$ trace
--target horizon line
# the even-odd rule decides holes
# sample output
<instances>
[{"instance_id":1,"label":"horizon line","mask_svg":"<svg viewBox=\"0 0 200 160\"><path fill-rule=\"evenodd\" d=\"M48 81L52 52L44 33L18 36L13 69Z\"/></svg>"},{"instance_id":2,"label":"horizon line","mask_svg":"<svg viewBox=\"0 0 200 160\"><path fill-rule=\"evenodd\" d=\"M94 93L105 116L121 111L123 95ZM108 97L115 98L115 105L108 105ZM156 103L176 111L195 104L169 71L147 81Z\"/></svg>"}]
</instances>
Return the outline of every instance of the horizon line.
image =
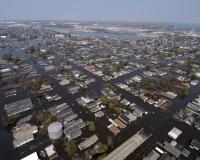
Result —
<instances>
[{"instance_id":1,"label":"horizon line","mask_svg":"<svg viewBox=\"0 0 200 160\"><path fill-rule=\"evenodd\" d=\"M105 22L107 23L111 22L109 23L128 23L143 24L178 24L193 25L200 25L200 22L169 22L165 21L167 22L155 21L135 21L127 20L123 21L122 19L122 21L116 20L73 20L67 19L69 20L65 19L0 19L0 23L2 21L55 21L59 22L58 21L79 22L97 22L101 23Z\"/></svg>"}]
</instances>

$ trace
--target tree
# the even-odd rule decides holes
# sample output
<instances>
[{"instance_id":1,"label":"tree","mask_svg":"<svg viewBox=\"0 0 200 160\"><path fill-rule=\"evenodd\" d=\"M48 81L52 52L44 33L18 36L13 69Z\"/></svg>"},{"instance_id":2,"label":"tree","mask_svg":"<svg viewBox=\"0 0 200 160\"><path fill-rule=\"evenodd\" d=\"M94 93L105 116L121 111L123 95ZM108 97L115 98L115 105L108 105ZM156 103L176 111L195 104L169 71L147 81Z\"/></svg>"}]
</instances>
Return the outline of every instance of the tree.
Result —
<instances>
[{"instance_id":1,"label":"tree","mask_svg":"<svg viewBox=\"0 0 200 160\"><path fill-rule=\"evenodd\" d=\"M46 117L42 111L33 111L33 113L32 113L34 118L36 121L36 123L41 122L43 121L45 117Z\"/></svg>"},{"instance_id":2,"label":"tree","mask_svg":"<svg viewBox=\"0 0 200 160\"><path fill-rule=\"evenodd\" d=\"M18 64L22 61L21 60L19 57L15 57L14 59L14 63L17 64Z\"/></svg>"},{"instance_id":3,"label":"tree","mask_svg":"<svg viewBox=\"0 0 200 160\"><path fill-rule=\"evenodd\" d=\"M35 51L34 47L32 45L29 49L30 53L34 53Z\"/></svg>"},{"instance_id":4,"label":"tree","mask_svg":"<svg viewBox=\"0 0 200 160\"><path fill-rule=\"evenodd\" d=\"M47 137L48 133L47 129L49 125L57 120L55 116L51 114L46 115L48 116L42 121L43 128L42 131L43 135L46 135Z\"/></svg>"},{"instance_id":5,"label":"tree","mask_svg":"<svg viewBox=\"0 0 200 160\"><path fill-rule=\"evenodd\" d=\"M111 70L107 67L105 65L102 69L102 73L105 75L111 76L112 74Z\"/></svg>"},{"instance_id":6,"label":"tree","mask_svg":"<svg viewBox=\"0 0 200 160\"><path fill-rule=\"evenodd\" d=\"M12 54L4 54L3 56L3 60L7 61L8 62L13 62L14 59L13 58Z\"/></svg>"},{"instance_id":7,"label":"tree","mask_svg":"<svg viewBox=\"0 0 200 160\"><path fill-rule=\"evenodd\" d=\"M100 153L105 153L108 149L108 145L107 145L103 143L99 142L97 143L95 148L97 148L97 152Z\"/></svg>"},{"instance_id":8,"label":"tree","mask_svg":"<svg viewBox=\"0 0 200 160\"><path fill-rule=\"evenodd\" d=\"M114 148L114 145L112 136L107 136L107 142L110 147Z\"/></svg>"},{"instance_id":9,"label":"tree","mask_svg":"<svg viewBox=\"0 0 200 160\"><path fill-rule=\"evenodd\" d=\"M153 88L153 80L149 78L144 77L141 82L140 85L141 83L141 87L147 90L151 91Z\"/></svg>"},{"instance_id":10,"label":"tree","mask_svg":"<svg viewBox=\"0 0 200 160\"><path fill-rule=\"evenodd\" d=\"M65 152L64 145L66 140L64 139L66 138L60 138L56 140L53 142L53 146L54 145L56 152L60 155L61 155Z\"/></svg>"},{"instance_id":11,"label":"tree","mask_svg":"<svg viewBox=\"0 0 200 160\"><path fill-rule=\"evenodd\" d=\"M192 73L191 78L191 80L196 80L198 78L196 74L194 73Z\"/></svg>"},{"instance_id":12,"label":"tree","mask_svg":"<svg viewBox=\"0 0 200 160\"><path fill-rule=\"evenodd\" d=\"M113 72L118 72L125 67L128 63L126 62L119 62L118 64L114 63L116 64L113 64Z\"/></svg>"},{"instance_id":13,"label":"tree","mask_svg":"<svg viewBox=\"0 0 200 160\"><path fill-rule=\"evenodd\" d=\"M189 75L191 72L192 74L192 68L193 70L192 64L190 60L188 60L184 68L182 69Z\"/></svg>"},{"instance_id":14,"label":"tree","mask_svg":"<svg viewBox=\"0 0 200 160\"><path fill-rule=\"evenodd\" d=\"M33 114L34 119L36 120L36 123L38 123L42 124L43 128L41 129L41 133L45 136L49 135L48 134L48 133L47 129L49 125L57 120L56 118L57 117L48 112L38 111L34 111Z\"/></svg>"},{"instance_id":15,"label":"tree","mask_svg":"<svg viewBox=\"0 0 200 160\"><path fill-rule=\"evenodd\" d=\"M188 88L186 87L184 87L179 93L180 98L183 98L187 96L188 94Z\"/></svg>"},{"instance_id":16,"label":"tree","mask_svg":"<svg viewBox=\"0 0 200 160\"><path fill-rule=\"evenodd\" d=\"M123 105L120 101L115 98L113 98L109 99L108 97L104 96L102 96L101 99L102 104L114 110L119 114L121 114L124 106Z\"/></svg>"},{"instance_id":17,"label":"tree","mask_svg":"<svg viewBox=\"0 0 200 160\"><path fill-rule=\"evenodd\" d=\"M65 152L66 151L68 155L68 156L70 159L77 153L78 149L76 144L74 140L71 140L64 143Z\"/></svg>"},{"instance_id":18,"label":"tree","mask_svg":"<svg viewBox=\"0 0 200 160\"><path fill-rule=\"evenodd\" d=\"M110 88L109 89L116 93L118 91L117 87L111 84L111 83L108 83L104 84L105 89L106 88Z\"/></svg>"},{"instance_id":19,"label":"tree","mask_svg":"<svg viewBox=\"0 0 200 160\"><path fill-rule=\"evenodd\" d=\"M96 127L94 122L92 121L88 121L85 123L89 130L93 132L96 130Z\"/></svg>"},{"instance_id":20,"label":"tree","mask_svg":"<svg viewBox=\"0 0 200 160\"><path fill-rule=\"evenodd\" d=\"M104 154L99 156L97 159L97 160L101 160L105 158L107 154L105 152Z\"/></svg>"},{"instance_id":21,"label":"tree","mask_svg":"<svg viewBox=\"0 0 200 160\"><path fill-rule=\"evenodd\" d=\"M1 122L4 127L12 129L16 124L18 121L21 115L22 114L16 114L11 116L6 118L4 116L1 120Z\"/></svg>"}]
</instances>

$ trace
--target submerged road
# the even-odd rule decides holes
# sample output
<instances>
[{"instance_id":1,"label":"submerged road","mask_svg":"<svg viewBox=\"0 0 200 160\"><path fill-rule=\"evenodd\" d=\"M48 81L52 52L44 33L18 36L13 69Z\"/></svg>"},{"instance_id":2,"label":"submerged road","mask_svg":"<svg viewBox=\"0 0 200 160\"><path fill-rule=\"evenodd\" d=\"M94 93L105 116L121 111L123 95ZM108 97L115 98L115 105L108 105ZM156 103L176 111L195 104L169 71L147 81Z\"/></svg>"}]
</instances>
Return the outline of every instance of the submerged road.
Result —
<instances>
[{"instance_id":1,"label":"submerged road","mask_svg":"<svg viewBox=\"0 0 200 160\"><path fill-rule=\"evenodd\" d=\"M199 132L193 128L190 127L183 123L179 122L173 118L173 115L186 106L188 102L190 102L200 94L200 82L199 84L190 88L188 96L183 99L178 99L170 106L168 110L164 112L157 108L143 101L139 98L128 92L119 88L118 89L119 94L121 94L122 98L125 98L132 103L133 102L140 107L146 110L150 113L146 118L144 117L135 122L137 124L132 124L122 131L114 138L115 142L115 147L117 147L134 135L137 131L144 127L152 127L152 138L150 138L143 144L138 145L138 149L132 150L133 154L130 153L126 155L132 154L126 159L131 160L141 158L141 156L149 152L149 149L159 141L160 142L167 138L167 132L174 126L178 126L185 132L188 141L183 142L187 144L189 140L193 138L193 136L198 136ZM103 87L104 84L115 81L113 82L117 83L122 82L126 79L137 74L137 73L142 71L135 71L125 75L119 77L113 80L107 81L102 80L102 78L95 75L85 70L81 67L76 65L72 65L74 70L75 69L87 74L90 77L96 78L96 82L89 84L89 88L95 90L98 94ZM60 88L59 91L62 89L61 94L65 100L67 98L69 103L75 103L76 98L87 95L87 92L83 91L73 95L68 95L65 88L59 85L56 81L51 78L56 85L56 87ZM95 121L94 117L91 113L87 113L83 108L79 106L80 107L72 108L76 110L74 111L80 113L80 117L84 119L86 115L88 116L86 119L88 118ZM98 133L102 139L105 139L105 135L110 133L104 129L106 122L101 123L97 123L99 129ZM122 147L127 149L125 145L129 146L126 142ZM150 147L144 147L148 145ZM133 145L131 148L134 149ZM43 73L45 73L44 71L43 69Z\"/></svg>"}]
</instances>

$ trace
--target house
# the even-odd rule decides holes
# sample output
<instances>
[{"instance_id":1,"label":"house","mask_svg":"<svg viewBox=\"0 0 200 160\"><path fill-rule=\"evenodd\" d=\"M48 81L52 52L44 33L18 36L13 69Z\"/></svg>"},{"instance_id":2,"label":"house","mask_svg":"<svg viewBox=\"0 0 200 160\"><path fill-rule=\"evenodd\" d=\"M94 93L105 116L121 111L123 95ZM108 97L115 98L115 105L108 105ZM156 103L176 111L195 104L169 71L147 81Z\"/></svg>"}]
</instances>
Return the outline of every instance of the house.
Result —
<instances>
[{"instance_id":1,"label":"house","mask_svg":"<svg viewBox=\"0 0 200 160\"><path fill-rule=\"evenodd\" d=\"M159 101L155 102L154 106L157 107L159 107L163 105L166 101L165 99L159 99Z\"/></svg>"},{"instance_id":2,"label":"house","mask_svg":"<svg viewBox=\"0 0 200 160\"><path fill-rule=\"evenodd\" d=\"M64 132L66 136L68 139L72 139L77 137L81 135L82 134L81 130L84 126L85 128L85 124L82 119L77 119L79 120L73 120L64 124Z\"/></svg>"},{"instance_id":3,"label":"house","mask_svg":"<svg viewBox=\"0 0 200 160\"><path fill-rule=\"evenodd\" d=\"M115 135L121 131L113 124L110 124L110 125L106 127Z\"/></svg>"},{"instance_id":4,"label":"house","mask_svg":"<svg viewBox=\"0 0 200 160\"><path fill-rule=\"evenodd\" d=\"M188 125L192 125L195 121L195 118L192 116L187 116L184 120Z\"/></svg>"},{"instance_id":5,"label":"house","mask_svg":"<svg viewBox=\"0 0 200 160\"><path fill-rule=\"evenodd\" d=\"M138 117L141 117L144 112L145 114L145 112L142 108L136 107L134 107L133 110L133 114Z\"/></svg>"},{"instance_id":6,"label":"house","mask_svg":"<svg viewBox=\"0 0 200 160\"><path fill-rule=\"evenodd\" d=\"M175 147L171 145L171 144L166 141L164 143L164 147L166 150L177 158L181 155L181 151Z\"/></svg>"},{"instance_id":7,"label":"house","mask_svg":"<svg viewBox=\"0 0 200 160\"><path fill-rule=\"evenodd\" d=\"M21 100L8 104L5 105L5 110L7 111L7 115L10 116L23 112L29 110L33 108L33 106L32 102L30 98L26 98L26 99Z\"/></svg>"},{"instance_id":8,"label":"house","mask_svg":"<svg viewBox=\"0 0 200 160\"><path fill-rule=\"evenodd\" d=\"M12 71L11 70L10 68L4 68L6 69L1 69L0 72L4 74Z\"/></svg>"},{"instance_id":9,"label":"house","mask_svg":"<svg viewBox=\"0 0 200 160\"><path fill-rule=\"evenodd\" d=\"M28 123L33 117L34 116L31 115L27 116L23 118L19 119L16 125L19 125L24 123Z\"/></svg>"},{"instance_id":10,"label":"house","mask_svg":"<svg viewBox=\"0 0 200 160\"><path fill-rule=\"evenodd\" d=\"M162 93L162 95L171 100L175 99L177 96L178 95L172 92L164 92L166 93Z\"/></svg>"},{"instance_id":11,"label":"house","mask_svg":"<svg viewBox=\"0 0 200 160\"><path fill-rule=\"evenodd\" d=\"M150 77L154 75L154 73L150 71L144 71L143 74Z\"/></svg>"},{"instance_id":12,"label":"house","mask_svg":"<svg viewBox=\"0 0 200 160\"><path fill-rule=\"evenodd\" d=\"M95 78L86 78L85 83L88 84L92 83L96 81Z\"/></svg>"},{"instance_id":13,"label":"house","mask_svg":"<svg viewBox=\"0 0 200 160\"><path fill-rule=\"evenodd\" d=\"M40 90L41 93L46 92L54 89L52 87L51 85L43 84L42 83Z\"/></svg>"},{"instance_id":14,"label":"house","mask_svg":"<svg viewBox=\"0 0 200 160\"><path fill-rule=\"evenodd\" d=\"M196 72L195 75L198 77L200 77L200 72Z\"/></svg>"},{"instance_id":15,"label":"house","mask_svg":"<svg viewBox=\"0 0 200 160\"><path fill-rule=\"evenodd\" d=\"M171 156L166 153L164 153L164 155L163 153L159 159L160 160L173 160Z\"/></svg>"},{"instance_id":16,"label":"house","mask_svg":"<svg viewBox=\"0 0 200 160\"><path fill-rule=\"evenodd\" d=\"M84 67L84 69L90 72L95 72L96 68L95 65L88 65Z\"/></svg>"},{"instance_id":17,"label":"house","mask_svg":"<svg viewBox=\"0 0 200 160\"><path fill-rule=\"evenodd\" d=\"M173 139L176 140L182 133L183 132L175 127L174 127L168 132L168 136Z\"/></svg>"},{"instance_id":18,"label":"house","mask_svg":"<svg viewBox=\"0 0 200 160\"><path fill-rule=\"evenodd\" d=\"M145 160L158 160L160 156L161 155L154 150L152 150L147 156L142 159Z\"/></svg>"},{"instance_id":19,"label":"house","mask_svg":"<svg viewBox=\"0 0 200 160\"><path fill-rule=\"evenodd\" d=\"M42 53L46 53L48 51L45 49L40 49L41 54Z\"/></svg>"},{"instance_id":20,"label":"house","mask_svg":"<svg viewBox=\"0 0 200 160\"><path fill-rule=\"evenodd\" d=\"M199 112L200 110L200 106L197 105L193 103L188 103L188 105L187 105L189 109L193 111L194 112Z\"/></svg>"},{"instance_id":21,"label":"house","mask_svg":"<svg viewBox=\"0 0 200 160\"><path fill-rule=\"evenodd\" d=\"M124 110L124 114L129 120L129 122L132 122L137 120L137 116L136 116L127 110Z\"/></svg>"},{"instance_id":22,"label":"house","mask_svg":"<svg viewBox=\"0 0 200 160\"><path fill-rule=\"evenodd\" d=\"M8 37L4 35L1 35L0 38L2 39L6 39Z\"/></svg>"},{"instance_id":23,"label":"house","mask_svg":"<svg viewBox=\"0 0 200 160\"><path fill-rule=\"evenodd\" d=\"M123 114L119 116L119 119L127 125L130 123L129 118Z\"/></svg>"},{"instance_id":24,"label":"house","mask_svg":"<svg viewBox=\"0 0 200 160\"><path fill-rule=\"evenodd\" d=\"M13 128L15 129L12 130L14 139L13 140L13 144L15 148L19 147L33 140L34 140L34 134L38 132L37 126L32 126L32 125L28 123L23 123L25 124L21 124Z\"/></svg>"},{"instance_id":25,"label":"house","mask_svg":"<svg viewBox=\"0 0 200 160\"><path fill-rule=\"evenodd\" d=\"M142 78L141 76L135 76L131 79L136 82L141 82Z\"/></svg>"},{"instance_id":26,"label":"house","mask_svg":"<svg viewBox=\"0 0 200 160\"><path fill-rule=\"evenodd\" d=\"M67 79L63 79L58 83L63 86L69 84L71 82Z\"/></svg>"},{"instance_id":27,"label":"house","mask_svg":"<svg viewBox=\"0 0 200 160\"><path fill-rule=\"evenodd\" d=\"M79 149L82 151L86 149L91 146L97 142L99 138L95 135L92 135L92 136L86 139L78 145Z\"/></svg>"},{"instance_id":28,"label":"house","mask_svg":"<svg viewBox=\"0 0 200 160\"><path fill-rule=\"evenodd\" d=\"M55 69L56 68L52 65L47 65L49 66L45 66L44 68L46 71L50 71Z\"/></svg>"},{"instance_id":29,"label":"house","mask_svg":"<svg viewBox=\"0 0 200 160\"><path fill-rule=\"evenodd\" d=\"M101 107L97 105L98 106L94 106L94 107L90 109L90 112L95 113L101 110Z\"/></svg>"},{"instance_id":30,"label":"house","mask_svg":"<svg viewBox=\"0 0 200 160\"><path fill-rule=\"evenodd\" d=\"M73 94L77 93L78 92L79 92L80 87L78 86L73 86L68 88L68 93Z\"/></svg>"},{"instance_id":31,"label":"house","mask_svg":"<svg viewBox=\"0 0 200 160\"><path fill-rule=\"evenodd\" d=\"M118 127L121 129L126 128L128 126L125 124L117 118L118 119L114 119L113 121L117 126Z\"/></svg>"},{"instance_id":32,"label":"house","mask_svg":"<svg viewBox=\"0 0 200 160\"><path fill-rule=\"evenodd\" d=\"M53 145L51 145L47 147L46 146L45 151L49 160L54 160L58 159L58 154L57 154Z\"/></svg>"},{"instance_id":33,"label":"house","mask_svg":"<svg viewBox=\"0 0 200 160\"><path fill-rule=\"evenodd\" d=\"M60 104L56 106L49 108L49 110L51 113L52 114L56 114L65 109L69 108L69 105L67 103L64 103Z\"/></svg>"},{"instance_id":34,"label":"house","mask_svg":"<svg viewBox=\"0 0 200 160\"><path fill-rule=\"evenodd\" d=\"M200 150L200 142L198 140L194 139L193 139L190 144L189 147L198 151Z\"/></svg>"},{"instance_id":35,"label":"house","mask_svg":"<svg viewBox=\"0 0 200 160\"><path fill-rule=\"evenodd\" d=\"M184 148L181 153L182 153L182 155L186 156L184 157L189 157L191 152L185 148Z\"/></svg>"},{"instance_id":36,"label":"house","mask_svg":"<svg viewBox=\"0 0 200 160\"><path fill-rule=\"evenodd\" d=\"M86 104L90 103L91 101L92 100L88 97L81 97L81 100Z\"/></svg>"},{"instance_id":37,"label":"house","mask_svg":"<svg viewBox=\"0 0 200 160\"><path fill-rule=\"evenodd\" d=\"M62 38L60 39L65 38L65 34L55 34L55 38Z\"/></svg>"},{"instance_id":38,"label":"house","mask_svg":"<svg viewBox=\"0 0 200 160\"><path fill-rule=\"evenodd\" d=\"M72 71L72 72L74 76L74 77L78 78L81 74L79 71L75 70L76 71Z\"/></svg>"},{"instance_id":39,"label":"house","mask_svg":"<svg viewBox=\"0 0 200 160\"><path fill-rule=\"evenodd\" d=\"M127 106L131 103L127 100L125 99L124 99L120 102L123 104Z\"/></svg>"},{"instance_id":40,"label":"house","mask_svg":"<svg viewBox=\"0 0 200 160\"><path fill-rule=\"evenodd\" d=\"M104 116L104 112L103 111L99 111L95 113L95 117L99 118L103 116Z\"/></svg>"}]
</instances>

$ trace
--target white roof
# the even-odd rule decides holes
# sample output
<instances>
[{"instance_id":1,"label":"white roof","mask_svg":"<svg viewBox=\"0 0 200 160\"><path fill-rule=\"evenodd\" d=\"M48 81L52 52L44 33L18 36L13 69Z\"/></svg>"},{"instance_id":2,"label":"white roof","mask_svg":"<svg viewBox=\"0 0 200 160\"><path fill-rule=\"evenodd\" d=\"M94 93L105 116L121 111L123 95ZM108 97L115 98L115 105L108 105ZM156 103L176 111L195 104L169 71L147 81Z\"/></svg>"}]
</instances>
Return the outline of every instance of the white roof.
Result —
<instances>
[{"instance_id":1,"label":"white roof","mask_svg":"<svg viewBox=\"0 0 200 160\"><path fill-rule=\"evenodd\" d=\"M45 150L48 156L49 157L53 155L54 153L55 155L54 147L55 146L51 145L47 147L46 146Z\"/></svg>"},{"instance_id":2,"label":"white roof","mask_svg":"<svg viewBox=\"0 0 200 160\"><path fill-rule=\"evenodd\" d=\"M48 131L55 132L62 130L62 124L59 122L55 122L51 123L48 127Z\"/></svg>"},{"instance_id":3,"label":"white roof","mask_svg":"<svg viewBox=\"0 0 200 160\"><path fill-rule=\"evenodd\" d=\"M175 127L173 127L171 131L168 132L168 136L174 139L177 139L182 133L183 132Z\"/></svg>"},{"instance_id":4,"label":"white roof","mask_svg":"<svg viewBox=\"0 0 200 160\"><path fill-rule=\"evenodd\" d=\"M174 97L175 97L177 96L178 95L172 92L165 92L168 94Z\"/></svg>"},{"instance_id":5,"label":"white roof","mask_svg":"<svg viewBox=\"0 0 200 160\"><path fill-rule=\"evenodd\" d=\"M38 156L36 152L35 152L31 154L26 157L25 157L20 160L39 160Z\"/></svg>"},{"instance_id":6,"label":"white roof","mask_svg":"<svg viewBox=\"0 0 200 160\"><path fill-rule=\"evenodd\" d=\"M4 68L6 69L1 69L0 71L3 73L10 72L11 71L10 68Z\"/></svg>"}]
</instances>

